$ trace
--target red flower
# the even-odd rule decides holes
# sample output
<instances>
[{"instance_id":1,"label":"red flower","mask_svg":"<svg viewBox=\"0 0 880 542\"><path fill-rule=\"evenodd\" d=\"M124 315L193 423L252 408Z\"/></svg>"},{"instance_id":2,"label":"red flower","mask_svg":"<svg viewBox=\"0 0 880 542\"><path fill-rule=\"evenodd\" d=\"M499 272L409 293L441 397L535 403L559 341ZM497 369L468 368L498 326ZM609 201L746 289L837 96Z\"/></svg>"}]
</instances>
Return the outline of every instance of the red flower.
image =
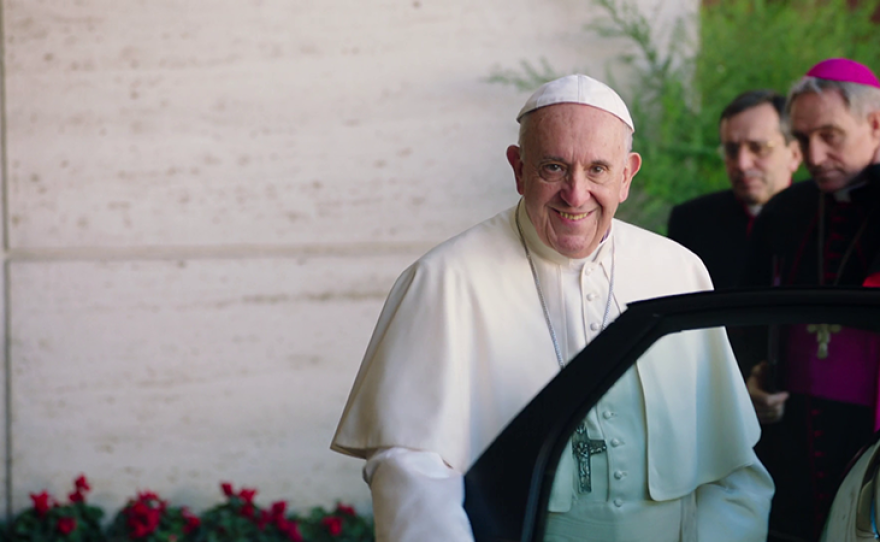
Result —
<instances>
[{"instance_id":1,"label":"red flower","mask_svg":"<svg viewBox=\"0 0 880 542\"><path fill-rule=\"evenodd\" d=\"M271 504L271 515L274 517L282 516L285 514L287 505L286 501L278 501Z\"/></svg>"},{"instance_id":2,"label":"red flower","mask_svg":"<svg viewBox=\"0 0 880 542\"><path fill-rule=\"evenodd\" d=\"M161 501L156 493L149 491L145 491L137 494L137 500L144 501L151 501L149 500L157 501Z\"/></svg>"},{"instance_id":3,"label":"red flower","mask_svg":"<svg viewBox=\"0 0 880 542\"><path fill-rule=\"evenodd\" d=\"M253 503L245 503L241 508L239 512L240 515L247 518L253 518L255 509Z\"/></svg>"},{"instance_id":4,"label":"red flower","mask_svg":"<svg viewBox=\"0 0 880 542\"><path fill-rule=\"evenodd\" d=\"M259 517L256 522L256 524L259 530L264 530L265 526L270 522L271 518L270 514L265 510L261 510Z\"/></svg>"},{"instance_id":5,"label":"red flower","mask_svg":"<svg viewBox=\"0 0 880 542\"><path fill-rule=\"evenodd\" d=\"M200 518L194 516L187 518L186 523L183 528L184 534L189 534L197 530L200 526Z\"/></svg>"},{"instance_id":6,"label":"red flower","mask_svg":"<svg viewBox=\"0 0 880 542\"><path fill-rule=\"evenodd\" d=\"M321 520L321 524L326 528L330 535L337 536L341 533L342 529L342 519L337 516L327 516Z\"/></svg>"},{"instance_id":7,"label":"red flower","mask_svg":"<svg viewBox=\"0 0 880 542\"><path fill-rule=\"evenodd\" d=\"M127 518L127 524L133 537L138 538L145 537L155 532L159 526L164 509L161 502L157 503L155 500L143 499L139 494L139 499L131 504L125 511Z\"/></svg>"},{"instance_id":8,"label":"red flower","mask_svg":"<svg viewBox=\"0 0 880 542\"><path fill-rule=\"evenodd\" d=\"M35 510L40 517L44 516L49 510L51 505L51 497L45 489L42 493L36 494L30 494L30 498L31 498L33 502L33 506Z\"/></svg>"},{"instance_id":9,"label":"red flower","mask_svg":"<svg viewBox=\"0 0 880 542\"><path fill-rule=\"evenodd\" d=\"M75 481L75 487L78 492L83 492L83 493L87 492L91 490L89 483L85 476L81 474Z\"/></svg>"},{"instance_id":10,"label":"red flower","mask_svg":"<svg viewBox=\"0 0 880 542\"><path fill-rule=\"evenodd\" d=\"M257 489L253 489L241 488L243 489L239 492L239 496L245 503L250 504L254 501L253 500L257 493Z\"/></svg>"},{"instance_id":11,"label":"red flower","mask_svg":"<svg viewBox=\"0 0 880 542\"><path fill-rule=\"evenodd\" d=\"M221 487L223 494L227 497L232 497L234 494L234 490L232 484L228 482L223 482L222 484L221 482Z\"/></svg>"},{"instance_id":12,"label":"red flower","mask_svg":"<svg viewBox=\"0 0 880 542\"><path fill-rule=\"evenodd\" d=\"M149 506L145 503L141 501L135 501L131 506L126 513L129 517L137 517L146 515L150 510Z\"/></svg>"},{"instance_id":13,"label":"red flower","mask_svg":"<svg viewBox=\"0 0 880 542\"><path fill-rule=\"evenodd\" d=\"M131 530L131 535L135 538L143 538L148 536L151 532L147 526L142 524L137 523L130 526Z\"/></svg>"},{"instance_id":14,"label":"red flower","mask_svg":"<svg viewBox=\"0 0 880 542\"><path fill-rule=\"evenodd\" d=\"M299 530L298 523L295 521L291 521L286 525L286 529L283 529L291 542L303 542L303 538Z\"/></svg>"},{"instance_id":15,"label":"red flower","mask_svg":"<svg viewBox=\"0 0 880 542\"><path fill-rule=\"evenodd\" d=\"M80 503L85 502L85 498L83 493L79 489L69 494L68 498L71 503Z\"/></svg>"},{"instance_id":16,"label":"red flower","mask_svg":"<svg viewBox=\"0 0 880 542\"><path fill-rule=\"evenodd\" d=\"M195 530L200 526L200 518L191 513L187 507L183 507L181 510L181 514L185 521L185 526L184 524L183 530L185 534L189 534Z\"/></svg>"},{"instance_id":17,"label":"red flower","mask_svg":"<svg viewBox=\"0 0 880 542\"><path fill-rule=\"evenodd\" d=\"M57 530L64 535L68 535L76 528L77 524L75 518L65 517L60 517L57 522Z\"/></svg>"},{"instance_id":18,"label":"red flower","mask_svg":"<svg viewBox=\"0 0 880 542\"><path fill-rule=\"evenodd\" d=\"M356 516L356 512L353 507L340 503L337 505L336 512L339 514L348 516L352 517Z\"/></svg>"}]
</instances>

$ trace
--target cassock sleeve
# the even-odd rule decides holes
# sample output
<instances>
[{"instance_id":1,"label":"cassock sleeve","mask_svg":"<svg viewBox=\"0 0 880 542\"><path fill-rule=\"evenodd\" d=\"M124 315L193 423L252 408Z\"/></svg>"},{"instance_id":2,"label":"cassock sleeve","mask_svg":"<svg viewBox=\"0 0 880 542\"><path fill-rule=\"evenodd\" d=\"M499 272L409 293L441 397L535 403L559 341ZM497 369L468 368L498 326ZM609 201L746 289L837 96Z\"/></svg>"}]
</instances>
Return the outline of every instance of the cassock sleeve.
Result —
<instances>
[{"instance_id":1,"label":"cassock sleeve","mask_svg":"<svg viewBox=\"0 0 880 542\"><path fill-rule=\"evenodd\" d=\"M774 491L774 485L771 477L760 461L755 457L752 464L736 470L721 480L699 486L696 491L696 512L697 540L711 540L715 542L763 542L767 540L769 512Z\"/></svg>"},{"instance_id":2,"label":"cassock sleeve","mask_svg":"<svg viewBox=\"0 0 880 542\"><path fill-rule=\"evenodd\" d=\"M371 489L374 511L376 542L470 542L474 540L468 518L463 508L464 496L463 475L446 465L437 453L395 447L381 450L371 455L364 469L364 477Z\"/></svg>"}]
</instances>

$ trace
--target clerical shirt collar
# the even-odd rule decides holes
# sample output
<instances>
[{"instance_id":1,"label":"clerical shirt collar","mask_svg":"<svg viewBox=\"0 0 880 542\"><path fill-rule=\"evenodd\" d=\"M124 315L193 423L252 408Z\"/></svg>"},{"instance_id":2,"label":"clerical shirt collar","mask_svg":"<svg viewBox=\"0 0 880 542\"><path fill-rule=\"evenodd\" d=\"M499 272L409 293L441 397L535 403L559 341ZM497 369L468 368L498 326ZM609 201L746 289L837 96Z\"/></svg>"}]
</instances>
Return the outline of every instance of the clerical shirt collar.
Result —
<instances>
[{"instance_id":1,"label":"clerical shirt collar","mask_svg":"<svg viewBox=\"0 0 880 542\"><path fill-rule=\"evenodd\" d=\"M530 249L533 253L541 258L562 266L578 269L582 268L585 264L594 263L605 265L611 253L609 248L613 225L609 226L609 230L593 253L584 258L575 259L565 256L548 246L540 239L534 226L529 218L524 205L518 205L518 209L524 238Z\"/></svg>"},{"instance_id":2,"label":"clerical shirt collar","mask_svg":"<svg viewBox=\"0 0 880 542\"><path fill-rule=\"evenodd\" d=\"M860 188L866 185L868 183L865 181L861 181L844 187L838 190L833 192L833 196L837 202L851 202L851 194L853 190Z\"/></svg>"}]
</instances>

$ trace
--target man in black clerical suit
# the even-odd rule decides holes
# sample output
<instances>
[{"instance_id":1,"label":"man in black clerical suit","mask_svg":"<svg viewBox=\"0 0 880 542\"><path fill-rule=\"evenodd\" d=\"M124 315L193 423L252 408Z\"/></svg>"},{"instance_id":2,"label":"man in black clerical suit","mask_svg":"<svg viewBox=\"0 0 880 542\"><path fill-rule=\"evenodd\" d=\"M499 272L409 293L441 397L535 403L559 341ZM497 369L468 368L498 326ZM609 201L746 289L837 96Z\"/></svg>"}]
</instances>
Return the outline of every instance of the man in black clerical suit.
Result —
<instances>
[{"instance_id":1,"label":"man in black clerical suit","mask_svg":"<svg viewBox=\"0 0 880 542\"><path fill-rule=\"evenodd\" d=\"M787 117L813 180L792 185L767 203L755 223L750 237L743 286L806 285L833 287L880 286L880 82L869 68L852 60L835 58L819 62L789 91ZM764 430L756 450L777 484L770 521L771 540L817 540L838 484L848 462L880 425L878 394L880 384L880 341L877 334L822 321L809 326L785 326L775 335L779 343L778 367L772 372L765 361L755 366L748 380L750 394Z\"/></svg>"},{"instance_id":2,"label":"man in black clerical suit","mask_svg":"<svg viewBox=\"0 0 880 542\"><path fill-rule=\"evenodd\" d=\"M717 290L736 286L742 274L748 237L754 218L766 202L777 193L790 185L792 175L800 165L800 151L783 121L785 98L771 90L754 90L738 95L721 113L719 128L721 143L720 149L731 185L731 189L705 195L672 208L668 224L668 236L696 253L706 265Z\"/></svg>"}]
</instances>

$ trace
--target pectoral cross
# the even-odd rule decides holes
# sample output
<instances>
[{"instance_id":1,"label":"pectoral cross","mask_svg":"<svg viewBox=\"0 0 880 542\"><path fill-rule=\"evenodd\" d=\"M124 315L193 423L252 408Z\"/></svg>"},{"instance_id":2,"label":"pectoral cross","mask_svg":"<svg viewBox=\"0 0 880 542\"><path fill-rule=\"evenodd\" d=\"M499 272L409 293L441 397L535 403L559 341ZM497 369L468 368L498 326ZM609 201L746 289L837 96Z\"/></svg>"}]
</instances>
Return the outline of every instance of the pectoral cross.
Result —
<instances>
[{"instance_id":1,"label":"pectoral cross","mask_svg":"<svg viewBox=\"0 0 880 542\"><path fill-rule=\"evenodd\" d=\"M578 466L579 493L586 493L591 492L592 488L591 483L591 459L592 455L605 452L607 450L607 446L604 440L590 439L583 422L576 430L572 438L572 450Z\"/></svg>"},{"instance_id":2,"label":"pectoral cross","mask_svg":"<svg viewBox=\"0 0 880 542\"><path fill-rule=\"evenodd\" d=\"M808 333L815 333L818 345L817 354L817 359L826 359L828 356L828 348L831 338L831 333L839 332L841 329L841 325L817 324L810 324L807 328Z\"/></svg>"}]
</instances>

